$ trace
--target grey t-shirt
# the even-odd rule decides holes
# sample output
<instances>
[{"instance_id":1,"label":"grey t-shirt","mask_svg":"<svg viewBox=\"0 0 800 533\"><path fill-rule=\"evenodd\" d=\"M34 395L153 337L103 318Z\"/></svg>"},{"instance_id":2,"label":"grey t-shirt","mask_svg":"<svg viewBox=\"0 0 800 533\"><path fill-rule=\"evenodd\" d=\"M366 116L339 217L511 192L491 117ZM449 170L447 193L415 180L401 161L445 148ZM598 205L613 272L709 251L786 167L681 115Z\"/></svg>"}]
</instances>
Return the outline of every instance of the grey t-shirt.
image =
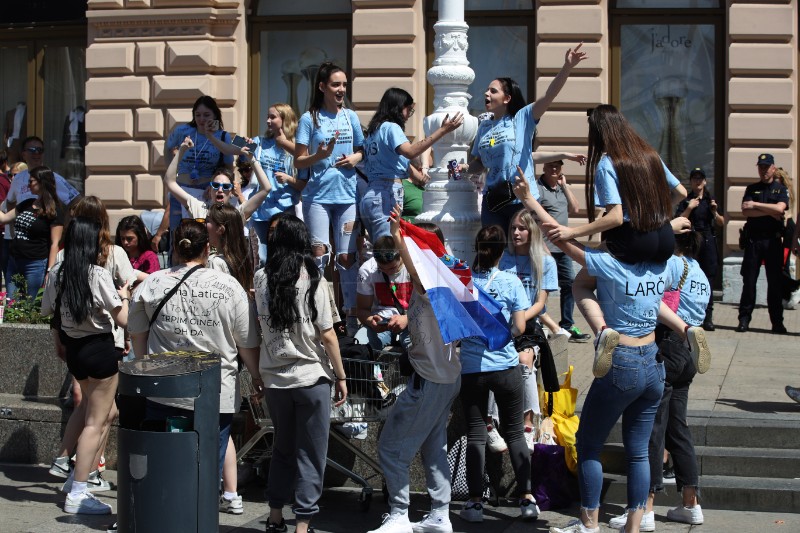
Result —
<instances>
[{"instance_id":1,"label":"grey t-shirt","mask_svg":"<svg viewBox=\"0 0 800 533\"><path fill-rule=\"evenodd\" d=\"M189 269L185 264L171 269L159 271L149 276L138 286L133 296L127 327L131 333L143 333L149 330L148 351L152 353L179 350L220 353L222 383L220 401L220 413L236 413L241 400L237 385L237 346L248 348L258 347L259 343L255 322L245 291L233 277L218 271L202 268L191 274L164 306L151 326L149 321L160 301L176 285ZM185 409L193 409L192 399L152 399L161 403Z\"/></svg>"},{"instance_id":2,"label":"grey t-shirt","mask_svg":"<svg viewBox=\"0 0 800 533\"><path fill-rule=\"evenodd\" d=\"M568 226L568 202L565 193L560 185L556 183L555 188L551 189L540 178L536 181L539 192L539 202L547 213L551 215L560 225ZM544 237L547 246L550 251L560 253L561 250Z\"/></svg>"},{"instance_id":3,"label":"grey t-shirt","mask_svg":"<svg viewBox=\"0 0 800 533\"><path fill-rule=\"evenodd\" d=\"M411 345L408 352L410 362L417 374L428 381L440 384L448 384L455 383L461 374L461 364L453 343L445 344L442 337L439 325L434 313L427 294L419 294L415 289L412 294L408 314L408 329L411 339Z\"/></svg>"},{"instance_id":4,"label":"grey t-shirt","mask_svg":"<svg viewBox=\"0 0 800 533\"><path fill-rule=\"evenodd\" d=\"M314 300L317 311L316 320L312 322L306 295L310 289L310 279L304 268L296 284L295 295L299 316L294 326L287 330L277 330L270 325L269 320L270 316L269 305L270 296L267 281L267 275L263 269L259 269L254 277L255 299L263 341L260 363L260 371L266 387L282 389L303 387L315 384L322 378L333 381L334 376L330 361L320 342L320 332L329 329L333 326L329 293L324 278L320 281L314 294Z\"/></svg>"}]
</instances>

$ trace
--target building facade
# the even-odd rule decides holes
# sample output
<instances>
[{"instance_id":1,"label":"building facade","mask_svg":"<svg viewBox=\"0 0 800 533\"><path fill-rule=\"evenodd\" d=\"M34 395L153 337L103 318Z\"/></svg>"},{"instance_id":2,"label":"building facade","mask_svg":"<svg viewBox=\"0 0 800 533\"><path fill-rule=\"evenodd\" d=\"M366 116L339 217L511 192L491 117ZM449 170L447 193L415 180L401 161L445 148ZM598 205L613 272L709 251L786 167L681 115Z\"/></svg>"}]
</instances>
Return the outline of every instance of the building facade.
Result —
<instances>
[{"instance_id":1,"label":"building facade","mask_svg":"<svg viewBox=\"0 0 800 533\"><path fill-rule=\"evenodd\" d=\"M175 125L190 120L192 102L205 93L218 99L227 131L254 135L264 130L266 110L272 102L286 101L301 114L307 106L314 73L322 61L333 60L349 72L349 101L365 125L386 87L404 87L430 114L433 92L425 77L433 57L434 26L443 0L167 0L31 0L8 20L0 38L4 143L34 132L46 139L46 162L77 183L85 178L85 192L103 198L116 218L163 206L162 176L166 167L165 138ZM798 166L798 1L788 0L465 0L465 21L470 25L468 57L476 76L471 88L470 112L477 114L483 109L483 90L495 76L515 77L530 101L543 92L562 64L565 50L581 40L590 59L580 64L538 127L537 149L585 152L586 109L605 102L617 105L660 153L673 172L685 180L691 167L702 166L727 218L721 241L726 263L737 278L738 235L744 221L739 208L744 187L756 179L755 159L758 153L769 152L794 177ZM565 168L578 198L584 202L583 168L568 162ZM406 127L409 136L422 134L422 112Z\"/></svg>"}]
</instances>

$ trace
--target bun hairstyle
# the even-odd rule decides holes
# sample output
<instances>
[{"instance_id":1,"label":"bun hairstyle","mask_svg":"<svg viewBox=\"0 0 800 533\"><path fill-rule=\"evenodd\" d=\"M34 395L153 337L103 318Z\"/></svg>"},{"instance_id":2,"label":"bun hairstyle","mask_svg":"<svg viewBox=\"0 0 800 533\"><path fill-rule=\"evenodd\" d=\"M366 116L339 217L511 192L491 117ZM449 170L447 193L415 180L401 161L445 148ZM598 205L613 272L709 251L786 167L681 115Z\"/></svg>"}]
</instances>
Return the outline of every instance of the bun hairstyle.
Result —
<instances>
[{"instance_id":1,"label":"bun hairstyle","mask_svg":"<svg viewBox=\"0 0 800 533\"><path fill-rule=\"evenodd\" d=\"M184 219L176 229L174 234L175 250L181 262L186 262L196 260L203 256L209 241L206 225L193 219Z\"/></svg>"},{"instance_id":2,"label":"bun hairstyle","mask_svg":"<svg viewBox=\"0 0 800 533\"><path fill-rule=\"evenodd\" d=\"M684 233L675 235L675 250L677 254L696 259L703 244L703 238L700 232L694 230Z\"/></svg>"},{"instance_id":3,"label":"bun hairstyle","mask_svg":"<svg viewBox=\"0 0 800 533\"><path fill-rule=\"evenodd\" d=\"M497 265L501 256L506 248L506 239L504 230L498 225L492 225L481 228L476 236L475 243L476 254L474 262L473 270L478 271L488 271Z\"/></svg>"}]
</instances>

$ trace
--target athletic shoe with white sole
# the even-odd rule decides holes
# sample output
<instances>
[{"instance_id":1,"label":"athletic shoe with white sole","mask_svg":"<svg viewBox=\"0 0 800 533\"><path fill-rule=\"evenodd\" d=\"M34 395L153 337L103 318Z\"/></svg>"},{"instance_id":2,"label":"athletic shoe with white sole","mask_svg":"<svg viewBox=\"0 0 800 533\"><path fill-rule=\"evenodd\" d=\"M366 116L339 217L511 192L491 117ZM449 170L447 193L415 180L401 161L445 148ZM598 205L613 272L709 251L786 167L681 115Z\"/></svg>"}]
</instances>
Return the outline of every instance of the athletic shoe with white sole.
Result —
<instances>
[{"instance_id":1,"label":"athletic shoe with white sole","mask_svg":"<svg viewBox=\"0 0 800 533\"><path fill-rule=\"evenodd\" d=\"M89 474L87 482L87 491L94 492L102 492L111 490L110 483L104 479L100 473L96 470ZM62 486L61 491L65 493L71 492L74 479L74 469L68 478Z\"/></svg>"},{"instance_id":2,"label":"athletic shoe with white sole","mask_svg":"<svg viewBox=\"0 0 800 533\"><path fill-rule=\"evenodd\" d=\"M530 426L524 426L524 438L527 446L531 455L534 451L535 439L536 432L534 428Z\"/></svg>"},{"instance_id":3,"label":"athletic shoe with white sole","mask_svg":"<svg viewBox=\"0 0 800 533\"><path fill-rule=\"evenodd\" d=\"M453 528L449 518L449 513L442 510L433 510L428 514L426 514L420 522L412 523L412 529L414 533L453 533Z\"/></svg>"},{"instance_id":4,"label":"athletic shoe with white sole","mask_svg":"<svg viewBox=\"0 0 800 533\"><path fill-rule=\"evenodd\" d=\"M54 476L64 479L68 478L72 469L69 458L65 456L54 459L49 470L49 473Z\"/></svg>"},{"instance_id":5,"label":"athletic shoe with white sole","mask_svg":"<svg viewBox=\"0 0 800 533\"><path fill-rule=\"evenodd\" d=\"M655 532L655 522L654 513L652 510L651 512L643 514L640 524L639 530L642 532ZM624 528L626 525L628 516L628 512L626 509L625 513L617 517L613 518L609 521L609 527L614 528Z\"/></svg>"},{"instance_id":6,"label":"athletic shoe with white sole","mask_svg":"<svg viewBox=\"0 0 800 533\"><path fill-rule=\"evenodd\" d=\"M85 491L75 498L67 496L64 507L65 512L73 514L91 514L96 515L111 514L112 510L111 506L96 499L95 495Z\"/></svg>"},{"instance_id":7,"label":"athletic shoe with white sole","mask_svg":"<svg viewBox=\"0 0 800 533\"><path fill-rule=\"evenodd\" d=\"M692 507L688 507L680 506L673 509L669 509L667 512L667 519L671 521L679 522L694 525L698 525L703 524L704 519L701 507L699 504Z\"/></svg>"},{"instance_id":8,"label":"athletic shoe with white sole","mask_svg":"<svg viewBox=\"0 0 800 533\"><path fill-rule=\"evenodd\" d=\"M497 453L501 453L506 452L508 448L507 444L496 428L492 425L488 423L487 428L488 437L487 435L487 443L490 451Z\"/></svg>"},{"instance_id":9,"label":"athletic shoe with white sole","mask_svg":"<svg viewBox=\"0 0 800 533\"><path fill-rule=\"evenodd\" d=\"M600 533L600 528L586 528L579 519L575 519L562 528L554 527L549 528L550 533Z\"/></svg>"},{"instance_id":10,"label":"athletic shoe with white sole","mask_svg":"<svg viewBox=\"0 0 800 533\"><path fill-rule=\"evenodd\" d=\"M619 334L616 330L606 327L600 333L597 338L595 348L595 357L593 367L593 375L597 378L601 378L605 376L611 368L613 352L619 343Z\"/></svg>"},{"instance_id":11,"label":"athletic shoe with white sole","mask_svg":"<svg viewBox=\"0 0 800 533\"><path fill-rule=\"evenodd\" d=\"M482 503L478 502L466 501L459 514L462 519L468 522L478 523L483 521L483 508Z\"/></svg>"},{"instance_id":12,"label":"athletic shoe with white sole","mask_svg":"<svg viewBox=\"0 0 800 533\"><path fill-rule=\"evenodd\" d=\"M711 354L705 336L704 330L700 327L689 327L686 332L688 345L689 344L691 357L699 375L704 373L710 368L711 358Z\"/></svg>"},{"instance_id":13,"label":"athletic shoe with white sole","mask_svg":"<svg viewBox=\"0 0 800 533\"><path fill-rule=\"evenodd\" d=\"M381 526L374 530L369 531L368 533L413 533L412 526L407 513L387 513L383 515L383 520Z\"/></svg>"},{"instance_id":14,"label":"athletic shoe with white sole","mask_svg":"<svg viewBox=\"0 0 800 533\"><path fill-rule=\"evenodd\" d=\"M237 515L243 514L243 502L241 496L237 495L237 496L230 500L221 495L219 505L219 511L225 513Z\"/></svg>"},{"instance_id":15,"label":"athletic shoe with white sole","mask_svg":"<svg viewBox=\"0 0 800 533\"><path fill-rule=\"evenodd\" d=\"M521 498L519 503L520 509L520 516L524 519L536 520L538 518L540 511L536 503L535 499L531 498Z\"/></svg>"}]
</instances>

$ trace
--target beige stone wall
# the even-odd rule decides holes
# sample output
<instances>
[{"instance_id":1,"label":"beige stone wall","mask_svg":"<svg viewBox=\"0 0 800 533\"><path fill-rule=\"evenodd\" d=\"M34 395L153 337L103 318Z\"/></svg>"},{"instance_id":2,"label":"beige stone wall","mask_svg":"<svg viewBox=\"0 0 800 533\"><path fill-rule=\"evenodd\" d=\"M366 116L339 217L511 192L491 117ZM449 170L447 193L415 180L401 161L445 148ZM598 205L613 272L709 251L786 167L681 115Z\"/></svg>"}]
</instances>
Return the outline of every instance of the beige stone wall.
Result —
<instances>
[{"instance_id":1,"label":"beige stone wall","mask_svg":"<svg viewBox=\"0 0 800 533\"><path fill-rule=\"evenodd\" d=\"M191 106L198 97L205 94L215 97L222 111L226 131L243 131L247 97L247 51L244 3L240 0L88 0L88 25L86 98L88 103L86 162L87 170L86 193L101 197L109 208L113 224L121 217L162 206L164 194L161 177L166 167L164 140L175 124L191 120Z\"/></svg>"},{"instance_id":2,"label":"beige stone wall","mask_svg":"<svg viewBox=\"0 0 800 533\"><path fill-rule=\"evenodd\" d=\"M798 3L791 0L778 0L755 2L729 0L727 4L728 11L727 92L727 140L725 148L727 155L726 201L728 220L724 240L729 250L738 250L739 231L745 221L741 214L741 200L745 187L758 179L755 165L758 153L769 152L775 156L776 165L784 167L794 179L797 194L798 151L796 142L798 131Z\"/></svg>"}]
</instances>

